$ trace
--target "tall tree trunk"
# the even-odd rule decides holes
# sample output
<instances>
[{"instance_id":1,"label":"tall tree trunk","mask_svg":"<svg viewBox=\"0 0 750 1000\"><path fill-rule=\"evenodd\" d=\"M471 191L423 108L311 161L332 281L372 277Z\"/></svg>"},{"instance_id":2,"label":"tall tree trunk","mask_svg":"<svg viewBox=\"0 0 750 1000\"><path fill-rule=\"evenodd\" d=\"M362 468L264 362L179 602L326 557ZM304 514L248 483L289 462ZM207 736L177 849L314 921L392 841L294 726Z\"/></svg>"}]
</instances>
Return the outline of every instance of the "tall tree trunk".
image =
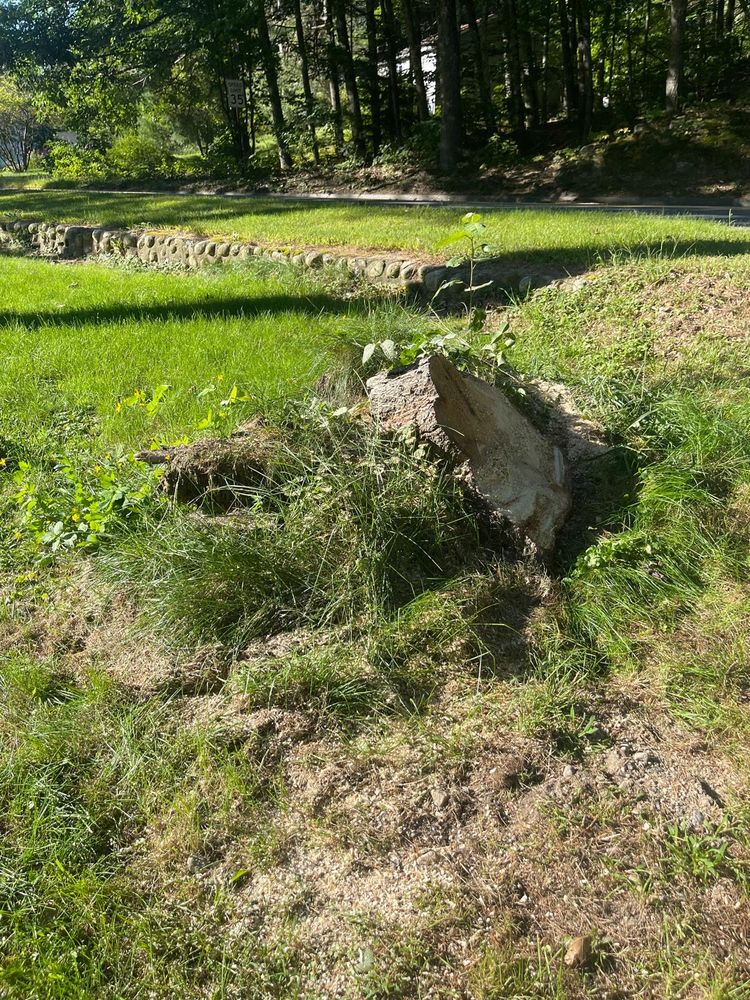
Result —
<instances>
[{"instance_id":1,"label":"tall tree trunk","mask_svg":"<svg viewBox=\"0 0 750 1000\"><path fill-rule=\"evenodd\" d=\"M652 10L652 0L647 0L646 12L644 30L643 58L642 67L642 80L641 87L644 100L648 102L648 70L649 48L651 26Z\"/></svg>"},{"instance_id":2,"label":"tall tree trunk","mask_svg":"<svg viewBox=\"0 0 750 1000\"><path fill-rule=\"evenodd\" d=\"M546 0L545 9L545 26L543 46L542 67L542 91L541 112L542 124L546 123L549 119L549 68L551 33L551 0Z\"/></svg>"},{"instance_id":3,"label":"tall tree trunk","mask_svg":"<svg viewBox=\"0 0 750 1000\"><path fill-rule=\"evenodd\" d=\"M666 102L667 112L670 117L679 111L682 98L684 67L684 48L687 7L687 0L671 0L670 19L670 41L669 62L666 86Z\"/></svg>"},{"instance_id":4,"label":"tall tree trunk","mask_svg":"<svg viewBox=\"0 0 750 1000\"><path fill-rule=\"evenodd\" d=\"M393 11L392 0L380 0L383 13L383 26L385 35L388 71L389 97L391 116L391 132L396 143L400 145L402 141L402 135L398 68L397 59L396 24Z\"/></svg>"},{"instance_id":5,"label":"tall tree trunk","mask_svg":"<svg viewBox=\"0 0 750 1000\"><path fill-rule=\"evenodd\" d=\"M410 63L412 71L416 95L417 113L420 122L427 121L430 116L422 59L422 37L421 26L417 11L414 5L414 0L403 0L404 19L410 54Z\"/></svg>"},{"instance_id":6,"label":"tall tree trunk","mask_svg":"<svg viewBox=\"0 0 750 1000\"><path fill-rule=\"evenodd\" d=\"M268 89L274 134L276 140L280 165L282 169L289 169L294 165L286 142L285 133L286 126L278 83L278 78L276 57L271 43L264 3L260 1L257 5L258 17L258 32L262 61Z\"/></svg>"},{"instance_id":7,"label":"tall tree trunk","mask_svg":"<svg viewBox=\"0 0 750 1000\"><path fill-rule=\"evenodd\" d=\"M735 0L727 0L727 3L725 19L725 30L727 35L732 35L734 28L734 24L736 9L736 4Z\"/></svg>"},{"instance_id":8,"label":"tall tree trunk","mask_svg":"<svg viewBox=\"0 0 750 1000\"><path fill-rule=\"evenodd\" d=\"M632 127L634 124L636 115L635 108L635 62L633 46L632 20L632 9L628 5L626 16L625 33L627 65L628 87L628 117Z\"/></svg>"},{"instance_id":9,"label":"tall tree trunk","mask_svg":"<svg viewBox=\"0 0 750 1000\"><path fill-rule=\"evenodd\" d=\"M504 0L503 6L504 28L508 82L509 115L513 131L517 138L521 138L525 130L525 108L523 94L522 68L520 55L517 10L515 0Z\"/></svg>"},{"instance_id":10,"label":"tall tree trunk","mask_svg":"<svg viewBox=\"0 0 750 1000\"><path fill-rule=\"evenodd\" d=\"M492 92L487 65L485 61L476 8L475 0L465 0L465 5L469 30L472 37L475 59L475 63L480 101L482 106L482 114L486 130L489 135L493 135L496 129L494 112L492 102Z\"/></svg>"},{"instance_id":11,"label":"tall tree trunk","mask_svg":"<svg viewBox=\"0 0 750 1000\"><path fill-rule=\"evenodd\" d=\"M610 60L607 91L611 107L613 101L613 80L617 49L617 41L619 22L619 6L617 0L612 0L613 4L612 15L612 27L610 53Z\"/></svg>"},{"instance_id":12,"label":"tall tree trunk","mask_svg":"<svg viewBox=\"0 0 750 1000\"><path fill-rule=\"evenodd\" d=\"M314 102L310 80L307 45L304 32L304 27L300 0L294 0L295 23L297 44L300 61L300 67L308 126L310 136L313 159L316 166L320 164L320 158L314 119Z\"/></svg>"},{"instance_id":13,"label":"tall tree trunk","mask_svg":"<svg viewBox=\"0 0 750 1000\"><path fill-rule=\"evenodd\" d=\"M329 97L333 117L334 137L334 143L337 156L341 156L343 152L344 142L343 123L337 53L331 5L332 0L323 0L323 18L325 29L326 68L327 72Z\"/></svg>"},{"instance_id":14,"label":"tall tree trunk","mask_svg":"<svg viewBox=\"0 0 750 1000\"><path fill-rule=\"evenodd\" d=\"M540 122L538 72L537 64L532 36L530 30L524 29L521 35L523 54L522 77L524 88L524 101L527 121L531 122L534 126L538 126ZM528 20L524 16L521 23L528 24Z\"/></svg>"},{"instance_id":15,"label":"tall tree trunk","mask_svg":"<svg viewBox=\"0 0 750 1000\"><path fill-rule=\"evenodd\" d=\"M569 118L573 117L578 105L578 92L576 82L576 73L574 51L571 35L571 28L567 0L558 0L558 5L560 24L561 47L563 68L563 76L567 114Z\"/></svg>"},{"instance_id":16,"label":"tall tree trunk","mask_svg":"<svg viewBox=\"0 0 750 1000\"><path fill-rule=\"evenodd\" d=\"M441 111L440 158L441 169L446 173L454 173L457 167L463 136L461 101L460 47L457 23L457 0L441 0L439 11L438 28L438 55Z\"/></svg>"},{"instance_id":17,"label":"tall tree trunk","mask_svg":"<svg viewBox=\"0 0 750 1000\"><path fill-rule=\"evenodd\" d=\"M346 15L346 5L345 0L333 0L333 9L336 32L343 71L350 115L352 138L355 155L360 159L364 159L366 155L359 95Z\"/></svg>"},{"instance_id":18,"label":"tall tree trunk","mask_svg":"<svg viewBox=\"0 0 750 1000\"><path fill-rule=\"evenodd\" d=\"M376 10L376 0L366 0L365 13L368 50L368 75L372 149L375 156L379 153L382 141L380 86L378 68L379 61L378 54Z\"/></svg>"},{"instance_id":19,"label":"tall tree trunk","mask_svg":"<svg viewBox=\"0 0 750 1000\"><path fill-rule=\"evenodd\" d=\"M603 111L604 105L606 64L608 40L609 38L609 24L611 16L611 7L607 6L605 13L601 21L600 33L599 56L597 61L596 74L596 107L599 112Z\"/></svg>"},{"instance_id":20,"label":"tall tree trunk","mask_svg":"<svg viewBox=\"0 0 750 1000\"><path fill-rule=\"evenodd\" d=\"M594 98L591 41L591 32L588 0L579 0L578 11L578 45L581 80L581 129L584 140L588 138L592 130Z\"/></svg>"}]
</instances>

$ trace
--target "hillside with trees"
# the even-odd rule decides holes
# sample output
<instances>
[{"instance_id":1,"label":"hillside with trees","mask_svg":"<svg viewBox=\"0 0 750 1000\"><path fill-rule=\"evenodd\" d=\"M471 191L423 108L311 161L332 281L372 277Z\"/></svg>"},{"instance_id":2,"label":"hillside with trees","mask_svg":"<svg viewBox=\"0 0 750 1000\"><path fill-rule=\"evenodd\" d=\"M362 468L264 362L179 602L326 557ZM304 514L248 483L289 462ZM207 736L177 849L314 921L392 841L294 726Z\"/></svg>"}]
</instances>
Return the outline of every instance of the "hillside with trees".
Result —
<instances>
[{"instance_id":1,"label":"hillside with trees","mask_svg":"<svg viewBox=\"0 0 750 1000\"><path fill-rule=\"evenodd\" d=\"M182 0L15 0L0 4L0 58L6 94L11 86L26 117L31 103L36 143L47 169L62 180L228 178L253 182L271 173L389 165L397 169L415 166L448 177L471 167L477 173L508 168L562 148L586 146L594 135L632 129L662 115L662 127L687 106L736 100L750 74L750 6L746 0L504 0L360 0L281 0L277 3ZM23 171L29 160L0 151L9 167ZM0 143L8 132L0 105Z\"/></svg>"}]
</instances>

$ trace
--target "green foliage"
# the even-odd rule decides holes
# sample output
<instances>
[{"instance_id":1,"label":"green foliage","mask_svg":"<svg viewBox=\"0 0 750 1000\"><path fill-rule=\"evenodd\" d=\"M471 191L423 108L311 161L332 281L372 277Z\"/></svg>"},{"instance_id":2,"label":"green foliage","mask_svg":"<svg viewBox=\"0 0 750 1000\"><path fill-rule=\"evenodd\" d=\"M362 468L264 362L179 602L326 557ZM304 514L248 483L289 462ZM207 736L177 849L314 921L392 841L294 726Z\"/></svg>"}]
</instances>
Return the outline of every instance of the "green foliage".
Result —
<instances>
[{"instance_id":1,"label":"green foliage","mask_svg":"<svg viewBox=\"0 0 750 1000\"><path fill-rule=\"evenodd\" d=\"M8 75L0 75L0 160L13 171L20 173L28 170L32 153L38 148L47 136L43 116L36 106L32 93L22 88L14 78Z\"/></svg>"},{"instance_id":2,"label":"green foliage","mask_svg":"<svg viewBox=\"0 0 750 1000\"><path fill-rule=\"evenodd\" d=\"M44 162L44 168L56 178L67 181L91 182L105 179L107 175L106 157L100 151L71 144L62 140L52 140L47 145L47 155Z\"/></svg>"},{"instance_id":3,"label":"green foliage","mask_svg":"<svg viewBox=\"0 0 750 1000\"><path fill-rule=\"evenodd\" d=\"M241 531L233 522L199 522L178 512L158 526L158 544L145 532L134 533L104 560L111 576L134 591L148 621L179 642L219 641L238 648L253 638L302 625L355 624L363 614L380 614L398 608L478 554L477 531L463 505L460 485L439 472L405 446L395 447L363 432L343 416L333 419L310 456L284 484L237 497L247 509Z\"/></svg>"},{"instance_id":4,"label":"green foliage","mask_svg":"<svg viewBox=\"0 0 750 1000\"><path fill-rule=\"evenodd\" d=\"M175 162L169 151L155 139L146 137L135 129L117 136L105 152L61 140L50 141L47 145L47 156L44 167L59 180L87 182L105 180L150 180L171 177L175 169Z\"/></svg>"},{"instance_id":5,"label":"green foliage","mask_svg":"<svg viewBox=\"0 0 750 1000\"><path fill-rule=\"evenodd\" d=\"M107 151L105 157L105 165L108 176L114 179L139 180L167 179L174 175L175 169L175 162L169 150L155 138L145 136L135 129L117 136Z\"/></svg>"},{"instance_id":6,"label":"green foliage","mask_svg":"<svg viewBox=\"0 0 750 1000\"><path fill-rule=\"evenodd\" d=\"M54 555L60 550L91 549L98 546L104 537L119 527L138 521L153 504L153 474L147 475L130 456L115 458L108 454L98 462L83 469L62 457L55 462L52 480L40 485L30 464L22 460L13 476L16 487L15 502L20 514L20 531L28 533L43 556Z\"/></svg>"},{"instance_id":7,"label":"green foliage","mask_svg":"<svg viewBox=\"0 0 750 1000\"><path fill-rule=\"evenodd\" d=\"M730 877L745 887L748 882L748 874L746 865L735 860L731 853L731 830L724 825L705 832L696 832L680 825L673 824L668 826L666 835L665 848L668 869L675 874L686 874L703 882L715 881L723 877Z\"/></svg>"}]
</instances>

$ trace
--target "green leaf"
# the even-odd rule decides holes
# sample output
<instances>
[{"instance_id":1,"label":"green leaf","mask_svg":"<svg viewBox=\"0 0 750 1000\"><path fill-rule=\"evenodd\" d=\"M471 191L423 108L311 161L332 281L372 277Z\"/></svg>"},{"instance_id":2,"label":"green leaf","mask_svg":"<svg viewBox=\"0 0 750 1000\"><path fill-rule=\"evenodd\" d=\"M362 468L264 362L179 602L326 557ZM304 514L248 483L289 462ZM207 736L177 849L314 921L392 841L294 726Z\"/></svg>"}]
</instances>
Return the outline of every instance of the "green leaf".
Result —
<instances>
[{"instance_id":1,"label":"green leaf","mask_svg":"<svg viewBox=\"0 0 750 1000\"><path fill-rule=\"evenodd\" d=\"M377 346L375 343L370 343L365 346L363 351L362 358L362 364L366 365L372 358Z\"/></svg>"},{"instance_id":2,"label":"green leaf","mask_svg":"<svg viewBox=\"0 0 750 1000\"><path fill-rule=\"evenodd\" d=\"M463 230L459 230L450 234L438 243L437 246L439 249L459 243L466 239L466 234Z\"/></svg>"},{"instance_id":3,"label":"green leaf","mask_svg":"<svg viewBox=\"0 0 750 1000\"><path fill-rule=\"evenodd\" d=\"M396 345L394 341L390 339L384 341L379 344L384 355L389 361L394 362L396 355Z\"/></svg>"}]
</instances>

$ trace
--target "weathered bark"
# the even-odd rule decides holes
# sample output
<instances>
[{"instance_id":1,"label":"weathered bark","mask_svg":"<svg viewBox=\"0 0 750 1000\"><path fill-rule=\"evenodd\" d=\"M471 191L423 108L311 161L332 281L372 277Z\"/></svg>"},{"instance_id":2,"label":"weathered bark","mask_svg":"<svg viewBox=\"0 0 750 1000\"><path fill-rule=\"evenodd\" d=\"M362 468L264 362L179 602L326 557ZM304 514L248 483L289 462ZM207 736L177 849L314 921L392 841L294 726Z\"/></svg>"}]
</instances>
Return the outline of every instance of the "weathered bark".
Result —
<instances>
[{"instance_id":1,"label":"weathered bark","mask_svg":"<svg viewBox=\"0 0 750 1000\"><path fill-rule=\"evenodd\" d=\"M684 67L684 48L687 7L687 0L671 0L670 19L670 43L669 62L666 86L666 108L669 116L676 114L679 110L682 98Z\"/></svg>"},{"instance_id":2,"label":"weathered bark","mask_svg":"<svg viewBox=\"0 0 750 1000\"><path fill-rule=\"evenodd\" d=\"M457 9L456 0L441 0L438 25L438 54L441 112L440 157L441 169L448 174L456 171L463 135L461 104L461 81L459 37L457 23Z\"/></svg>"},{"instance_id":3,"label":"weathered bark","mask_svg":"<svg viewBox=\"0 0 750 1000\"><path fill-rule=\"evenodd\" d=\"M734 24L736 9L736 5L735 0L727 0L727 5L725 19L725 29L727 35L732 35L734 28Z\"/></svg>"},{"instance_id":4,"label":"weathered bark","mask_svg":"<svg viewBox=\"0 0 750 1000\"><path fill-rule=\"evenodd\" d=\"M400 144L403 138L402 134L396 38L396 27L392 4L392 0L380 0L383 13L383 25L386 44L389 92L389 101L391 117L391 133L396 143Z\"/></svg>"},{"instance_id":5,"label":"weathered bark","mask_svg":"<svg viewBox=\"0 0 750 1000\"><path fill-rule=\"evenodd\" d=\"M366 151L364 140L359 94L347 22L345 0L334 0L333 5L334 20L349 109L351 123L352 141L356 157L365 159Z\"/></svg>"},{"instance_id":6,"label":"weathered bark","mask_svg":"<svg viewBox=\"0 0 750 1000\"><path fill-rule=\"evenodd\" d=\"M308 126L314 163L319 164L320 158L314 119L314 102L310 79L307 48L300 0L294 0L295 22L297 45L300 61L300 67Z\"/></svg>"},{"instance_id":7,"label":"weathered bark","mask_svg":"<svg viewBox=\"0 0 750 1000\"><path fill-rule=\"evenodd\" d=\"M479 94L485 128L488 134L492 135L496 130L495 118L492 100L492 92L487 65L484 56L481 36L480 35L475 0L464 0L469 30L472 37Z\"/></svg>"},{"instance_id":8,"label":"weathered bark","mask_svg":"<svg viewBox=\"0 0 750 1000\"><path fill-rule=\"evenodd\" d=\"M258 33L262 60L268 89L274 135L276 140L280 165L284 169L290 169L294 164L286 142L285 133L286 126L278 83L278 78L276 57L271 42L264 4L262 2L257 5L258 15Z\"/></svg>"},{"instance_id":9,"label":"weathered bark","mask_svg":"<svg viewBox=\"0 0 750 1000\"><path fill-rule=\"evenodd\" d=\"M343 121L340 92L340 81L338 69L337 52L331 5L331 0L323 0L323 20L325 27L326 66L329 97L332 112L334 133L334 143L337 156L343 155L344 140Z\"/></svg>"},{"instance_id":10,"label":"weathered bark","mask_svg":"<svg viewBox=\"0 0 750 1000\"><path fill-rule=\"evenodd\" d=\"M541 117L543 123L547 122L549 118L549 69L550 53L551 31L551 0L546 0L545 11L545 24L542 61L542 84Z\"/></svg>"},{"instance_id":11,"label":"weathered bark","mask_svg":"<svg viewBox=\"0 0 750 1000\"><path fill-rule=\"evenodd\" d=\"M578 106L578 91L576 83L576 76L574 52L574 48L572 43L570 19L566 0L558 0L558 6L560 25L561 47L566 108L567 116L572 118Z\"/></svg>"},{"instance_id":12,"label":"weathered bark","mask_svg":"<svg viewBox=\"0 0 750 1000\"><path fill-rule=\"evenodd\" d=\"M652 9L652 0L647 0L644 31L643 57L642 70L642 88L644 100L648 98L648 70L649 48L651 27Z\"/></svg>"},{"instance_id":13,"label":"weathered bark","mask_svg":"<svg viewBox=\"0 0 750 1000\"><path fill-rule=\"evenodd\" d=\"M410 54L410 63L413 77L416 96L417 114L419 121L426 121L430 117L422 60L422 33L418 15L412 0L403 0L404 19Z\"/></svg>"},{"instance_id":14,"label":"weathered bark","mask_svg":"<svg viewBox=\"0 0 750 1000\"><path fill-rule=\"evenodd\" d=\"M583 138L587 139L592 130L594 100L591 45L591 33L588 0L580 0L578 7L578 45L580 68L580 88L581 129Z\"/></svg>"},{"instance_id":15,"label":"weathered bark","mask_svg":"<svg viewBox=\"0 0 750 1000\"><path fill-rule=\"evenodd\" d=\"M521 19L526 26L520 34L522 45L522 78L526 121L538 127L540 120L538 85L538 72L533 38L528 26L528 11L524 11L524 15Z\"/></svg>"},{"instance_id":16,"label":"weathered bark","mask_svg":"<svg viewBox=\"0 0 750 1000\"><path fill-rule=\"evenodd\" d=\"M504 0L503 9L508 85L509 115L515 135L519 138L525 130L525 109L523 95L522 72L519 45L517 12L515 0Z\"/></svg>"},{"instance_id":17,"label":"weathered bark","mask_svg":"<svg viewBox=\"0 0 750 1000\"><path fill-rule=\"evenodd\" d=\"M368 82L371 125L371 138L373 154L378 155L382 141L380 86L378 68L379 59L378 54L376 7L376 0L366 0L365 13L368 50Z\"/></svg>"},{"instance_id":18,"label":"weathered bark","mask_svg":"<svg viewBox=\"0 0 750 1000\"><path fill-rule=\"evenodd\" d=\"M617 39L619 24L619 7L617 0L613 0L612 7L612 27L610 53L610 60L607 91L611 105L613 97L613 79L617 48Z\"/></svg>"}]
</instances>

